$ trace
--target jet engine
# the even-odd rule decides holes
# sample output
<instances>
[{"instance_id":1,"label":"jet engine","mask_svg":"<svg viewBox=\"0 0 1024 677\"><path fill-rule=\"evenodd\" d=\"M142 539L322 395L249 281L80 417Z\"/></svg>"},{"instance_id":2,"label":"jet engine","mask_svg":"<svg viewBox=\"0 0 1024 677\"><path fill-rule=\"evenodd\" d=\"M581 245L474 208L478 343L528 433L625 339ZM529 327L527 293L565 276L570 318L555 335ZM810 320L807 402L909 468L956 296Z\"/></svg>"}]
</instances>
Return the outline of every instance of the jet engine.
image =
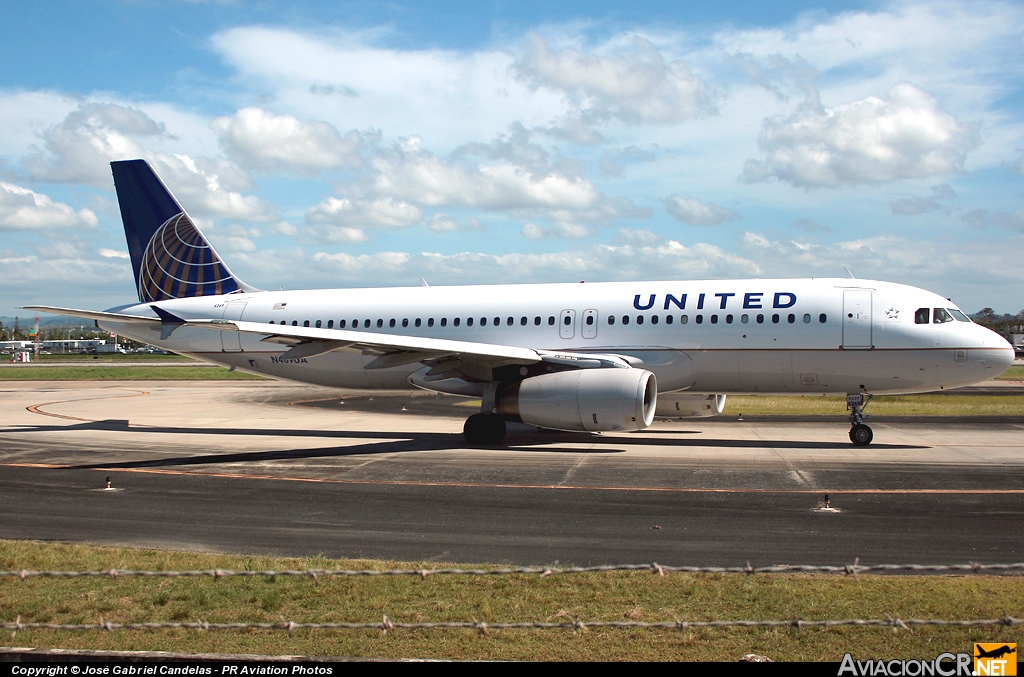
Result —
<instances>
[{"instance_id":1,"label":"jet engine","mask_svg":"<svg viewBox=\"0 0 1024 677\"><path fill-rule=\"evenodd\" d=\"M721 414L724 408L727 395L691 393L683 393L677 394L667 393L659 395L655 415L660 418L690 418L715 416Z\"/></svg>"},{"instance_id":2,"label":"jet engine","mask_svg":"<svg viewBox=\"0 0 1024 677\"><path fill-rule=\"evenodd\" d=\"M653 420L658 399L656 378L653 373L642 369L600 368L575 370L541 375L502 385L495 394L495 410L497 414L543 428L577 431L639 430L648 427Z\"/></svg>"}]
</instances>

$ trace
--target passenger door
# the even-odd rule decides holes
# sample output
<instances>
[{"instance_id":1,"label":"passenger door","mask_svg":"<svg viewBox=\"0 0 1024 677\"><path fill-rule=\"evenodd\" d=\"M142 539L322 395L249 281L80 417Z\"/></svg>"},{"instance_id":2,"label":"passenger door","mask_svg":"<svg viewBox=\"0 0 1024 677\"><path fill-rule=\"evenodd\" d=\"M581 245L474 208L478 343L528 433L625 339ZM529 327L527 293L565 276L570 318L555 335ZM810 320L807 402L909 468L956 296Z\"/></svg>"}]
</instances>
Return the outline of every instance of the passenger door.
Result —
<instances>
[{"instance_id":1,"label":"passenger door","mask_svg":"<svg viewBox=\"0 0 1024 677\"><path fill-rule=\"evenodd\" d=\"M872 347L872 321L871 317L872 297L872 290L856 290L846 289L843 296L843 341L842 345L844 349L868 349Z\"/></svg>"}]
</instances>

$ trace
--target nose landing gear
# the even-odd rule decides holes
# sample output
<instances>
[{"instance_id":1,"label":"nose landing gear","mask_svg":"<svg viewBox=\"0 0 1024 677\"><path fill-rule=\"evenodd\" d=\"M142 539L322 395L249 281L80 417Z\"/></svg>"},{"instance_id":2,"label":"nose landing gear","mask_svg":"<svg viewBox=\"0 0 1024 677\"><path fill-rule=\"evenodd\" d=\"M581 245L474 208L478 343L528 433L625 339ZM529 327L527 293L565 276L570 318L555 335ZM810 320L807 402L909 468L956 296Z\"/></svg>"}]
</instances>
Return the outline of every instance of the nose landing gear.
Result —
<instances>
[{"instance_id":1,"label":"nose landing gear","mask_svg":"<svg viewBox=\"0 0 1024 677\"><path fill-rule=\"evenodd\" d=\"M863 412L873 396L868 395L866 401L863 393L847 394L847 408L850 412L851 429L849 435L851 442L856 446L867 446L873 441L873 432L871 428L863 422L867 417Z\"/></svg>"}]
</instances>

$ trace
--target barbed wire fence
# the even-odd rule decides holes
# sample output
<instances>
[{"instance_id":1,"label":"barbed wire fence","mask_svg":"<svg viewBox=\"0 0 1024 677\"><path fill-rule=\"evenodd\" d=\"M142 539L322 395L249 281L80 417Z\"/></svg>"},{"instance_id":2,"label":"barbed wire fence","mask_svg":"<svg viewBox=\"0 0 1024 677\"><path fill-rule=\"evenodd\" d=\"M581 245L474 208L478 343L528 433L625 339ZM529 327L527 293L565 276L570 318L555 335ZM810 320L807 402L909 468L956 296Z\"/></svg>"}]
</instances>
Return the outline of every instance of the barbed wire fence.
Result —
<instances>
[{"instance_id":1,"label":"barbed wire fence","mask_svg":"<svg viewBox=\"0 0 1024 677\"><path fill-rule=\"evenodd\" d=\"M898 630L924 626L969 628L1024 625L1024 620L1010 616L1005 610L1001 618L975 619L929 619L888 617L868 619L798 620L720 620L698 621L677 619L660 622L589 620L505 622L465 621L405 623L392 621L385 615L381 622L343 622L307 623L288 620L272 623L251 622L219 623L206 621L118 623L101 619L96 623L50 623L22 621L19 614L13 622L0 623L0 628L15 633L28 630L89 631L188 629L208 631L231 630L264 630L293 632L299 630L377 630L385 633L397 630L473 629L485 635L491 630L570 630L575 632L609 628L632 629L765 628L789 628L886 627ZM893 564L861 565L857 559L852 565L792 565L719 567L715 566L669 566L656 563L588 566L584 567L551 567L364 569L245 570L211 569L174 571L111 569L78 571L36 570L0 570L0 579L63 578L197 578L306 577L315 580L330 577L361 577L414 576L423 579L432 576L499 576L526 575L542 577L614 572L649 572L661 576L675 573L768 575L777 574L814 573L850 576L873 573L912 573L1015 574L1024 573L1024 563L994 564L971 563L946 565Z\"/></svg>"}]
</instances>

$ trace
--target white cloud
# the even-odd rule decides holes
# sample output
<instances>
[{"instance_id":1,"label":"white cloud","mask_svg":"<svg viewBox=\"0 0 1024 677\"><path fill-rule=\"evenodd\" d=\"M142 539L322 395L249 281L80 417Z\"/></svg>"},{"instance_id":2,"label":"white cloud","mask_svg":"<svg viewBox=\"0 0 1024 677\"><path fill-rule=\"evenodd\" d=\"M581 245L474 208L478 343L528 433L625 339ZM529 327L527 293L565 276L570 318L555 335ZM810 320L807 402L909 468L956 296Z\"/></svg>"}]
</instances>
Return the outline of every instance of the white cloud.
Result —
<instances>
[{"instance_id":1,"label":"white cloud","mask_svg":"<svg viewBox=\"0 0 1024 677\"><path fill-rule=\"evenodd\" d=\"M543 228L532 223L524 223L521 229L522 234L526 239L533 240L562 238L563 239L581 239L589 237L593 235L594 231L590 228L582 224L563 222L559 222L547 228Z\"/></svg>"},{"instance_id":2,"label":"white cloud","mask_svg":"<svg viewBox=\"0 0 1024 677\"><path fill-rule=\"evenodd\" d=\"M675 241L639 245L592 245L586 248L536 254L514 253L499 255L479 253L462 253L456 254L388 252L355 256L347 253L318 252L312 256L312 269L327 282L335 285L340 281L358 282L367 279L379 280L381 271L387 271L390 284L418 284L418 277L423 276L433 284L484 284L552 281L655 279L688 279L760 276L761 268L751 260L731 254L714 245L699 242L689 247Z\"/></svg>"},{"instance_id":3,"label":"white cloud","mask_svg":"<svg viewBox=\"0 0 1024 677\"><path fill-rule=\"evenodd\" d=\"M0 231L25 230L44 230L58 228L95 228L99 221L90 209L83 209L77 212L67 204L55 202L45 194L37 193L29 189L12 184L0 182Z\"/></svg>"},{"instance_id":4,"label":"white cloud","mask_svg":"<svg viewBox=\"0 0 1024 677\"><path fill-rule=\"evenodd\" d=\"M976 126L959 122L950 114L940 109L932 95L909 83L901 83L890 88L887 99L872 97L830 108L805 106L789 117L765 119L758 144L765 153L764 161L747 160L742 178L750 183L772 177L803 187L882 182L899 179L925 177L962 172L966 154L979 144Z\"/></svg>"},{"instance_id":5,"label":"white cloud","mask_svg":"<svg viewBox=\"0 0 1024 677\"><path fill-rule=\"evenodd\" d=\"M761 264L766 275L784 277L811 276L845 276L842 266L847 266L861 279L878 279L904 282L935 291L954 299L973 299L970 303L984 303L983 298L991 296L993 284L1018 289L1022 286L1017 271L1021 244L1019 235L998 248L979 240L965 240L952 247L947 243L885 235L828 244L822 244L792 240L774 240L760 234L748 232L744 234L743 246L746 254Z\"/></svg>"},{"instance_id":6,"label":"white cloud","mask_svg":"<svg viewBox=\"0 0 1024 677\"><path fill-rule=\"evenodd\" d=\"M24 160L23 165L32 177L41 180L71 183L85 183L107 188L112 184L109 163L115 160L142 158L147 160L190 214L202 217L220 217L259 221L275 218L273 206L253 195L243 195L240 191L252 188L251 179L244 171L223 158L192 157L188 155L152 152L142 142L162 141L166 135L164 126L137 109L110 103L85 103L70 113L58 124L48 128L42 133L46 151L37 151Z\"/></svg>"},{"instance_id":7,"label":"white cloud","mask_svg":"<svg viewBox=\"0 0 1024 677\"><path fill-rule=\"evenodd\" d=\"M480 230L484 227L479 220L471 217L461 221L442 213L435 213L429 220L427 226L429 230L436 232L456 232Z\"/></svg>"},{"instance_id":8,"label":"white cloud","mask_svg":"<svg viewBox=\"0 0 1024 677\"><path fill-rule=\"evenodd\" d=\"M667 61L649 40L636 36L604 50L607 54L586 54L571 48L552 50L545 39L535 34L530 34L528 51L515 63L514 68L519 78L534 88L544 87L564 94L586 122L613 119L629 123L673 123L715 111L707 86L682 60Z\"/></svg>"},{"instance_id":9,"label":"white cloud","mask_svg":"<svg viewBox=\"0 0 1024 677\"><path fill-rule=\"evenodd\" d=\"M37 152L24 160L24 167L33 177L45 180L110 186L110 161L142 157L145 151L138 139L165 135L165 129L140 110L111 103L84 103L67 115L61 122L46 129L42 134L46 152Z\"/></svg>"},{"instance_id":10,"label":"white cloud","mask_svg":"<svg viewBox=\"0 0 1024 677\"><path fill-rule=\"evenodd\" d=\"M474 163L465 156L471 151L481 150L479 145L469 149L458 160L448 161L420 147L421 139L411 138L370 160L373 170L371 189L375 193L392 196L426 206L439 207L456 205L492 210L539 208L544 209L578 209L593 206L598 200L598 192L590 181L583 177L570 175L548 166L529 167L518 157L518 162L506 156Z\"/></svg>"},{"instance_id":11,"label":"white cloud","mask_svg":"<svg viewBox=\"0 0 1024 677\"><path fill-rule=\"evenodd\" d=\"M321 224L365 228L399 228L418 224L422 219L422 211L416 206L403 201L389 198L382 198L371 200L357 200L330 197L306 212L306 221L311 224Z\"/></svg>"},{"instance_id":12,"label":"white cloud","mask_svg":"<svg viewBox=\"0 0 1024 677\"><path fill-rule=\"evenodd\" d=\"M103 248L101 248L96 251L102 257L107 258L130 259L128 252Z\"/></svg>"},{"instance_id":13,"label":"white cloud","mask_svg":"<svg viewBox=\"0 0 1024 677\"><path fill-rule=\"evenodd\" d=\"M357 168L362 165L361 151L364 143L360 134L354 130L343 136L329 123L318 121L303 122L291 115L276 115L260 108L250 107L237 111L234 115L217 118L210 124L228 155L241 165L259 171L282 171L308 175L324 169Z\"/></svg>"},{"instance_id":14,"label":"white cloud","mask_svg":"<svg viewBox=\"0 0 1024 677\"><path fill-rule=\"evenodd\" d=\"M716 225L741 219L742 216L714 203L705 203L695 197L684 197L677 195L672 195L663 200L667 212L680 221L694 226Z\"/></svg>"}]
</instances>

